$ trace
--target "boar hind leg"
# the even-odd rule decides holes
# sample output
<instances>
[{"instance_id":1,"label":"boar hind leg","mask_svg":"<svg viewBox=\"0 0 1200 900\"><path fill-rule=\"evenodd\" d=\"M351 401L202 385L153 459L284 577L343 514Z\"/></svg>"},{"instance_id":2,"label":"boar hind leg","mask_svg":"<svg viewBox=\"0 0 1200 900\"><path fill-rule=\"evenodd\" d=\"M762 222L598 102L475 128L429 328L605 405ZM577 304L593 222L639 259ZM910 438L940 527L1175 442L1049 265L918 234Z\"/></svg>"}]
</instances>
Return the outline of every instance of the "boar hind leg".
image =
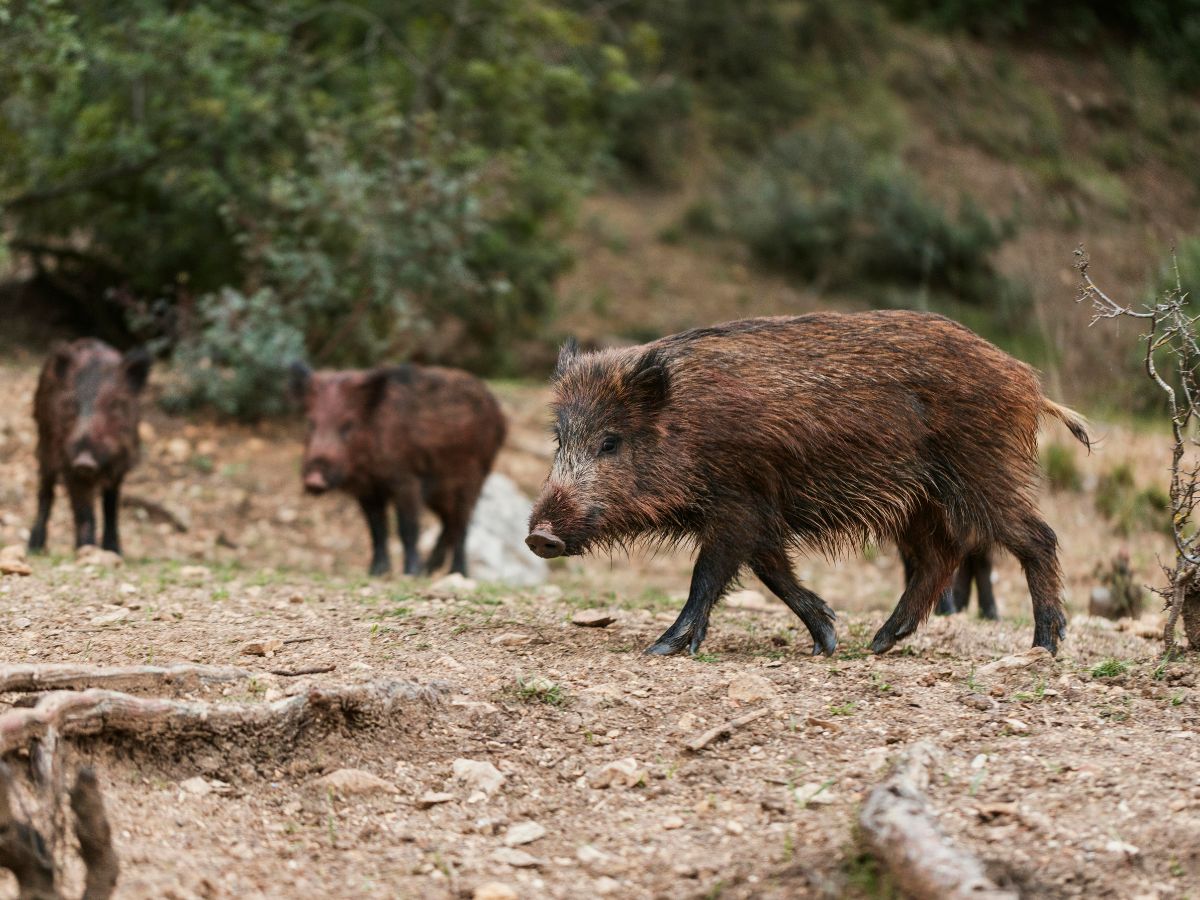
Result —
<instances>
[{"instance_id":1,"label":"boar hind leg","mask_svg":"<svg viewBox=\"0 0 1200 900\"><path fill-rule=\"evenodd\" d=\"M871 648L874 653L882 653L892 648L896 642L913 633L929 614L935 605L947 592L956 567L962 559L962 551L949 536L936 516L923 516L913 521L904 540L904 552L910 556L913 572L896 608L872 641Z\"/></svg>"},{"instance_id":2,"label":"boar hind leg","mask_svg":"<svg viewBox=\"0 0 1200 900\"><path fill-rule=\"evenodd\" d=\"M1031 511L1012 535L1002 535L1002 541L1020 562L1026 577L1032 600L1035 627L1033 645L1043 647L1056 655L1059 641L1065 638L1066 621L1061 598L1061 581L1057 558L1057 539L1052 529Z\"/></svg>"},{"instance_id":3,"label":"boar hind leg","mask_svg":"<svg viewBox=\"0 0 1200 900\"><path fill-rule=\"evenodd\" d=\"M120 484L104 489L102 496L103 528L102 548L120 554L121 548L118 525L118 516L120 489Z\"/></svg>"},{"instance_id":4,"label":"boar hind leg","mask_svg":"<svg viewBox=\"0 0 1200 900\"><path fill-rule=\"evenodd\" d=\"M467 576L467 567L465 546L468 523L462 515L456 514L444 516L441 532L428 560L427 573L433 573L443 565L447 553L451 554L450 572L455 572Z\"/></svg>"},{"instance_id":5,"label":"boar hind leg","mask_svg":"<svg viewBox=\"0 0 1200 900\"><path fill-rule=\"evenodd\" d=\"M821 654L832 655L837 645L834 611L819 596L804 587L796 578L786 552L779 548L757 555L752 561L752 569L766 587L778 596L804 623L813 638L813 655Z\"/></svg>"},{"instance_id":6,"label":"boar hind leg","mask_svg":"<svg viewBox=\"0 0 1200 900\"><path fill-rule=\"evenodd\" d=\"M384 575L390 572L390 562L387 545L388 532L387 521L387 504L385 498L381 496L360 497L360 505L369 530L372 547L372 554L368 575L375 576Z\"/></svg>"},{"instance_id":7,"label":"boar hind leg","mask_svg":"<svg viewBox=\"0 0 1200 900\"><path fill-rule=\"evenodd\" d=\"M964 569L960 568L953 587L946 590L942 593L934 610L934 614L941 616L954 614L962 609L958 604L958 578L967 574ZM912 581L914 565L908 554L900 552L904 570L904 582L906 587ZM969 598L969 580L967 588Z\"/></svg>"},{"instance_id":8,"label":"boar hind leg","mask_svg":"<svg viewBox=\"0 0 1200 900\"><path fill-rule=\"evenodd\" d=\"M711 609L733 581L741 565L741 561L726 548L701 546L692 575L688 599L674 624L661 635L657 642L647 649L645 653L657 655L671 655L687 648L692 654L696 653L706 634Z\"/></svg>"},{"instance_id":9,"label":"boar hind leg","mask_svg":"<svg viewBox=\"0 0 1200 900\"><path fill-rule=\"evenodd\" d=\"M95 545L95 524L94 491L92 485L73 482L68 479L67 485L74 518L75 530L75 545L76 549L86 545Z\"/></svg>"},{"instance_id":10,"label":"boar hind leg","mask_svg":"<svg viewBox=\"0 0 1200 900\"><path fill-rule=\"evenodd\" d=\"M991 581L992 569L991 550L984 548L974 552L969 556L967 561L970 565L978 603L979 618L994 620L999 618ZM966 604L965 599L960 609L965 608Z\"/></svg>"},{"instance_id":11,"label":"boar hind leg","mask_svg":"<svg viewBox=\"0 0 1200 900\"><path fill-rule=\"evenodd\" d=\"M52 472L43 472L40 477L37 500L38 506L35 522L31 530L28 545L29 552L39 552L44 551L47 539L48 521L53 504L56 479Z\"/></svg>"}]
</instances>

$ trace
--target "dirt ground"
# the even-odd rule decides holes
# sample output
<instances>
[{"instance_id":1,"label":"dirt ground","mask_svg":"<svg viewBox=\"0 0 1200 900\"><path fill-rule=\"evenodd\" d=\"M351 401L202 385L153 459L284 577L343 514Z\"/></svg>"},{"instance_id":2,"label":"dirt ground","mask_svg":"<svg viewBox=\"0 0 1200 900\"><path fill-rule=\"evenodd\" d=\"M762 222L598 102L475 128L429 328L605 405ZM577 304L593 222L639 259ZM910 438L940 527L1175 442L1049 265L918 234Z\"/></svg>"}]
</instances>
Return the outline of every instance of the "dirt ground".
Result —
<instances>
[{"instance_id":1,"label":"dirt ground","mask_svg":"<svg viewBox=\"0 0 1200 900\"><path fill-rule=\"evenodd\" d=\"M831 659L810 657L808 635L780 602L749 597L719 607L700 657L660 659L640 654L679 611L690 567L685 553L593 559L556 566L550 584L526 591L485 584L460 596L431 596L428 579L364 579L368 539L350 500L300 496L298 430L281 425L251 429L189 424L149 411L144 462L127 485L130 494L165 505L189 526L183 533L134 509L123 514L126 563L116 568L80 565L69 552L70 515L62 498L51 521L51 555L34 560L32 576L0 578L0 648L4 661L115 664L193 662L263 669L333 666L330 673L294 678L265 675L246 685L177 693L213 701L264 703L309 686L395 678L449 685L440 703L412 702L400 716L304 733L292 747L259 740L87 738L65 752L98 768L123 869L117 896L129 898L380 897L812 897L892 896L889 880L863 852L854 828L861 803L898 754L921 738L940 748L929 796L945 834L983 859L995 879L1027 896L1195 897L1200 893L1200 725L1195 658L1161 666L1159 642L1138 636L1139 627L1085 616L1095 566L1125 545L1144 580L1156 580L1155 558L1169 549L1159 534L1119 539L1094 508L1095 478L1126 459L1148 484L1167 452L1163 436L1107 427L1097 453L1078 457L1084 491L1043 496L1047 516L1060 535L1072 625L1059 659L1005 676L979 674L985 663L1028 647L1032 632L1027 592L1011 559L998 563L996 589L1003 620L935 619L895 652L877 659L862 649L895 601L902 578L891 547L855 561L799 560L803 577L839 611L840 651ZM32 360L0 366L0 545L22 542L33 510ZM531 493L545 473L549 452L541 388L496 385L515 427L499 467ZM386 781L372 793L342 796L313 785L314 780L339 768L363 769ZM455 760L492 763L504 778L491 794L454 778ZM769 713L695 753L683 741L756 708ZM610 609L616 621L604 628L578 627L571 617L594 607ZM271 660L241 654L247 641L290 640ZM630 757L629 777L602 788L601 768Z\"/></svg>"}]
</instances>

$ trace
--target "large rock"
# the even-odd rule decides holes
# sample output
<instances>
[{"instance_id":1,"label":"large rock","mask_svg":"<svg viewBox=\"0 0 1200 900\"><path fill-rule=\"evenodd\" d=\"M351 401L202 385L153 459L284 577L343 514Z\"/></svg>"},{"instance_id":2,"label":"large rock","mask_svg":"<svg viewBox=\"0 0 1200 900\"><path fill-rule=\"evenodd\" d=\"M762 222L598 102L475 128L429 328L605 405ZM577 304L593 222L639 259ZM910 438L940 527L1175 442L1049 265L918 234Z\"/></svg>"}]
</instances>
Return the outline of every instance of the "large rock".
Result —
<instances>
[{"instance_id":1,"label":"large rock","mask_svg":"<svg viewBox=\"0 0 1200 900\"><path fill-rule=\"evenodd\" d=\"M548 574L547 564L528 549L524 543L532 504L511 479L502 474L494 473L487 478L473 514L467 539L468 566L472 579L501 582L516 586L534 586L545 581ZM436 541L438 526L422 534L422 547L427 551Z\"/></svg>"}]
</instances>

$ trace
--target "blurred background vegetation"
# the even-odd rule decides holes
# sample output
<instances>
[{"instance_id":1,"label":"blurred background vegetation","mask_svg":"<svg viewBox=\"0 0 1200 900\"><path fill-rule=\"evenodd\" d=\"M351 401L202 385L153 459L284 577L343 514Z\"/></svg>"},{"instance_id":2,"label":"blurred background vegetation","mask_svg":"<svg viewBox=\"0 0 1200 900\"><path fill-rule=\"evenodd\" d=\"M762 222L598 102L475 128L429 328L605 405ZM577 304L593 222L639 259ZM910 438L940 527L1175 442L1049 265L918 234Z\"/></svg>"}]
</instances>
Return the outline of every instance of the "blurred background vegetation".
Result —
<instances>
[{"instance_id":1,"label":"blurred background vegetation","mask_svg":"<svg viewBox=\"0 0 1200 900\"><path fill-rule=\"evenodd\" d=\"M1129 336L1087 332L1087 311L1072 306L1071 249L1082 239L1132 299L1167 279L1167 248L1177 244L1184 286L1200 285L1195 144L1200 135L1200 0L1154 0L1140 3L931 0L421 0L392 2L0 0L0 312L128 343L141 340L175 363L166 402L250 419L282 409L284 368L298 355L331 367L400 358L460 365L491 376L542 374L560 336L570 330L595 343L640 339L707 320L828 307L894 306L944 310L1049 371L1052 391L1133 412L1157 402L1141 385Z\"/></svg>"}]
</instances>

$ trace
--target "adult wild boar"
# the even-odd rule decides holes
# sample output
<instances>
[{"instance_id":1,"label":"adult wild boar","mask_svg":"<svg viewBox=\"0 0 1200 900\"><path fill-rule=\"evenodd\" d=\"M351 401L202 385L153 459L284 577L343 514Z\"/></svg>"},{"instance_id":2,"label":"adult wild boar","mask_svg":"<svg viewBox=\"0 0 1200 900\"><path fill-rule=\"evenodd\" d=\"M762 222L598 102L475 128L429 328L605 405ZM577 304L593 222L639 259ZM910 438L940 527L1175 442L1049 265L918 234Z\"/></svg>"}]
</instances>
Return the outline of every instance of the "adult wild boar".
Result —
<instances>
[{"instance_id":1,"label":"adult wild boar","mask_svg":"<svg viewBox=\"0 0 1200 900\"><path fill-rule=\"evenodd\" d=\"M372 541L371 576L389 572L387 505L395 506L406 574L418 574L422 567L417 545L422 502L440 518L443 528L427 562L427 572L440 568L448 551L452 553L451 571L467 574L465 546L470 516L505 435L506 424L498 403L482 382L467 373L451 369L405 365L361 371L314 372L301 362L292 366L292 389L302 401L308 425L302 471L304 489L314 496L336 488L358 498Z\"/></svg>"},{"instance_id":2,"label":"adult wild boar","mask_svg":"<svg viewBox=\"0 0 1200 900\"><path fill-rule=\"evenodd\" d=\"M118 512L121 483L138 458L139 397L145 385L151 361L149 355L141 348L122 354L102 341L87 338L56 345L42 368L35 395L33 412L38 432L37 456L39 468L38 510L28 543L31 552L44 550L57 479L64 479L74 514L76 547L95 543L95 492L101 491L104 523L102 548L120 553Z\"/></svg>"},{"instance_id":3,"label":"adult wild boar","mask_svg":"<svg viewBox=\"0 0 1200 900\"><path fill-rule=\"evenodd\" d=\"M1001 545L1016 555L1026 573L1034 608L1034 643L1054 652L1065 631L1055 535L1035 508L1036 438L1040 416L1059 418L1085 445L1089 439L1079 416L1043 397L1035 372L962 326L941 316L903 310L751 319L683 332L642 346L583 354L564 346L554 376L557 453L531 517L530 549L546 558L631 542L640 536L693 543L699 548L687 601L677 620L647 652L667 654L700 647L714 604L746 565L803 620L814 639L814 652L832 653L836 644L833 611L795 578L788 555L792 548L812 548L832 556L871 543L895 542L912 563L912 574L894 612L872 641L872 650L882 653L916 629L936 603L968 549Z\"/></svg>"}]
</instances>

